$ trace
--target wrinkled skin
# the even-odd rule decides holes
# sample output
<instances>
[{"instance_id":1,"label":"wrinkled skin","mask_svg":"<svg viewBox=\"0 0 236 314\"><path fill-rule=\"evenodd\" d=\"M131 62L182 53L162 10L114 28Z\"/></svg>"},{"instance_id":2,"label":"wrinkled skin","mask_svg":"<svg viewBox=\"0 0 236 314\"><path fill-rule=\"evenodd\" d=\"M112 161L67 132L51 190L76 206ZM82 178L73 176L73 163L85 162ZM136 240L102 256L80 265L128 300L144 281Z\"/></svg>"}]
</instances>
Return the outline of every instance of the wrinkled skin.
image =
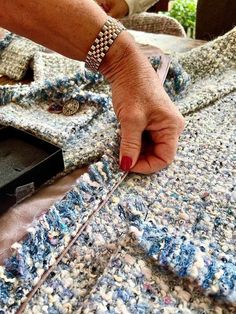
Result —
<instances>
[{"instance_id":1,"label":"wrinkled skin","mask_svg":"<svg viewBox=\"0 0 236 314\"><path fill-rule=\"evenodd\" d=\"M111 82L112 92L113 106L121 126L120 160L124 156L129 156L132 160L131 171L141 173L149 174L160 170L168 166L174 159L177 148L179 137L184 128L184 119L176 107L166 93L156 73L140 52L137 49L136 53L123 55L119 62L106 73Z\"/></svg>"}]
</instances>

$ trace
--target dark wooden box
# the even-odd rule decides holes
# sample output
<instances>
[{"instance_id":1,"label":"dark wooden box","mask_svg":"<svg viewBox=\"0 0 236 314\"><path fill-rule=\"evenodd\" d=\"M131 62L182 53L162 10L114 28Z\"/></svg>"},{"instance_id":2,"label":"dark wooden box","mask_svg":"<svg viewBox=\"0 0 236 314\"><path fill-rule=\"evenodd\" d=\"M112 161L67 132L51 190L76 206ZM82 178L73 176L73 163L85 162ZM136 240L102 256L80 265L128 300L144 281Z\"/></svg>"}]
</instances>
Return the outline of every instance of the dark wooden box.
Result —
<instances>
[{"instance_id":1,"label":"dark wooden box","mask_svg":"<svg viewBox=\"0 0 236 314\"><path fill-rule=\"evenodd\" d=\"M44 183L60 172L64 170L64 162L61 148L58 147L36 137L26 132L21 131L12 127L0 127L0 214L2 213L12 206L29 196Z\"/></svg>"}]
</instances>

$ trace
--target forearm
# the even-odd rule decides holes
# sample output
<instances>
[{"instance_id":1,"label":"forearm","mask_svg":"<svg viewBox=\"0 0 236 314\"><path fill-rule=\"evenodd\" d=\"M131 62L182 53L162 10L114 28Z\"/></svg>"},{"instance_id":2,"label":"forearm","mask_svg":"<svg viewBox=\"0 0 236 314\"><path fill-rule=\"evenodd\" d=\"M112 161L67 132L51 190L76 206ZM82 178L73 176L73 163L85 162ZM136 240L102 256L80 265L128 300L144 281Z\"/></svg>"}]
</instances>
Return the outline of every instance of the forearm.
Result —
<instances>
[{"instance_id":1,"label":"forearm","mask_svg":"<svg viewBox=\"0 0 236 314\"><path fill-rule=\"evenodd\" d=\"M7 29L26 37L66 56L74 59L84 61L92 43L108 17L101 8L92 0L49 0L45 1L37 0L33 1L17 0L14 1L0 0L0 24ZM123 49L128 46L135 46L127 32L123 32L118 37L108 52L107 63L109 63L111 59L115 60L120 58L119 54L121 54ZM106 67L103 64L104 72ZM102 63L106 64L106 60Z\"/></svg>"},{"instance_id":2,"label":"forearm","mask_svg":"<svg viewBox=\"0 0 236 314\"><path fill-rule=\"evenodd\" d=\"M106 15L93 1L79 0L50 0L44 1L38 0L32 1L18 0L12 1L4 0L0 0L1 11L0 14L0 22L2 26L14 32L27 37L65 55L77 59L84 59L90 46L106 19Z\"/></svg>"},{"instance_id":3,"label":"forearm","mask_svg":"<svg viewBox=\"0 0 236 314\"><path fill-rule=\"evenodd\" d=\"M93 0L51 0L43 1L39 0L29 1L21 0L9 1L0 0L0 5L2 9L0 13L0 25L14 32L29 38L51 49L71 58L84 61L88 52L98 33L101 29L107 18L106 14ZM127 31L122 31L112 45L105 57L99 69L111 83L122 84L127 80L139 77L141 82L143 73L149 73L146 75L153 76L153 71L151 66L144 55L140 52L133 40ZM161 88L160 81L158 86Z\"/></svg>"}]
</instances>

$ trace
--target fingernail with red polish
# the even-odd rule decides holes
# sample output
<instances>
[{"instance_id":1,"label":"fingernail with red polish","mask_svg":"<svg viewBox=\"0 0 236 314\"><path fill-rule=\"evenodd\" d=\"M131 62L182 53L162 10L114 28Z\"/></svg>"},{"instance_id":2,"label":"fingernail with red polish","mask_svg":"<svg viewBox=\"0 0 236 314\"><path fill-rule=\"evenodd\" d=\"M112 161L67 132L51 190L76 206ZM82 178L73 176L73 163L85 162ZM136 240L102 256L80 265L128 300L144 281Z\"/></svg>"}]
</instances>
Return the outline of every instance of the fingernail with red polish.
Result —
<instances>
[{"instance_id":1,"label":"fingernail with red polish","mask_svg":"<svg viewBox=\"0 0 236 314\"><path fill-rule=\"evenodd\" d=\"M124 172L128 172L130 169L132 164L132 160L131 158L127 156L123 156L121 162L120 166L121 170L126 171Z\"/></svg>"}]
</instances>

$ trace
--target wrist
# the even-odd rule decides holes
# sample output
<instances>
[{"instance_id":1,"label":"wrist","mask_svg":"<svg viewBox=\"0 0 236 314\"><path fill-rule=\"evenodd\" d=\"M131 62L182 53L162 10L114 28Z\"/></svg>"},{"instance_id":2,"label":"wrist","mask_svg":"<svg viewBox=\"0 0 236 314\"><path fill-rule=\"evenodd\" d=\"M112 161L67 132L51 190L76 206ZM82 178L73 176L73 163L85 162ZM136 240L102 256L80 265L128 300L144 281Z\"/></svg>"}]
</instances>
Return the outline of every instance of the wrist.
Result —
<instances>
[{"instance_id":1,"label":"wrist","mask_svg":"<svg viewBox=\"0 0 236 314\"><path fill-rule=\"evenodd\" d=\"M136 61L138 55L141 54L132 37L127 31L123 31L117 38L113 44L110 48L103 60L99 69L100 72L105 76L107 80L111 83L119 77L124 72L128 72L133 66Z\"/></svg>"},{"instance_id":2,"label":"wrist","mask_svg":"<svg viewBox=\"0 0 236 314\"><path fill-rule=\"evenodd\" d=\"M100 71L113 86L117 85L127 86L127 84L130 84L135 81L137 85L142 85L144 80L147 81L155 81L158 86L162 86L161 82L158 77L147 58L141 51L137 46L130 34L127 32L122 32L112 46L105 57L100 67Z\"/></svg>"}]
</instances>

